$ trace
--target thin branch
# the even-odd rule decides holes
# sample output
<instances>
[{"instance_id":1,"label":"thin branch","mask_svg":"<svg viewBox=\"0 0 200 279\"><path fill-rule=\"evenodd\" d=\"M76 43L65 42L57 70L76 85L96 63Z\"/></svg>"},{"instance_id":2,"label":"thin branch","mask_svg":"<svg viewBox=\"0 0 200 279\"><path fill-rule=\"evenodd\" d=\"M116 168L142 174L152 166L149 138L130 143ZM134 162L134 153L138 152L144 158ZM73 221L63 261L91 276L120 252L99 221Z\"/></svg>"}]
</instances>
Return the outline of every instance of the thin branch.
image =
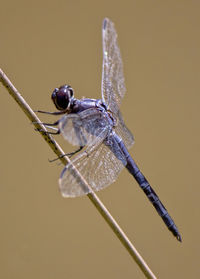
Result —
<instances>
[{"instance_id":1,"label":"thin branch","mask_svg":"<svg viewBox=\"0 0 200 279\"><path fill-rule=\"evenodd\" d=\"M146 263L137 251L126 235L109 212L104 205L93 191L79 172L75 167L69 169L80 184L80 187L89 188L91 192L87 195L90 200L100 213L116 235L121 242L138 265L146 277L147 278L156 279L156 277L150 269ZM35 125L36 129L42 129L43 131L47 131L44 125L38 123L42 123L41 122L34 112L27 103L14 86L2 70L0 68L0 80L9 93L15 100L30 120ZM65 165L70 161L67 156L61 157L65 154L61 148L53 138L51 135L40 132L40 133L45 140L58 157L60 157L61 162Z\"/></svg>"}]
</instances>

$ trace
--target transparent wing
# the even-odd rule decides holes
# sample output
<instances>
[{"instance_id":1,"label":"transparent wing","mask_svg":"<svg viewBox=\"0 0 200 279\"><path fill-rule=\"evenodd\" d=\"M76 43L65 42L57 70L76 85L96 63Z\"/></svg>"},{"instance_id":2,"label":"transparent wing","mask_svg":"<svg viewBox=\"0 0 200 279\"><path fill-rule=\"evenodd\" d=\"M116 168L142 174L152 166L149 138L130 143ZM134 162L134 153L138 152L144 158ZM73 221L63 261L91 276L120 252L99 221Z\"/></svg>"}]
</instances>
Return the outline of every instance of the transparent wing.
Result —
<instances>
[{"instance_id":1,"label":"transparent wing","mask_svg":"<svg viewBox=\"0 0 200 279\"><path fill-rule=\"evenodd\" d=\"M94 145L89 146L85 151L77 155L72 161L72 163L67 164L63 170L60 177L59 182L60 191L64 197L75 197L87 194L92 191L91 190L82 186L80 182L80 179L73 175L73 167L75 167L88 183L94 191L98 191L106 187L116 180L120 172L126 164L126 159L120 149L117 142L111 133L103 142L99 142Z\"/></svg>"},{"instance_id":2,"label":"transparent wing","mask_svg":"<svg viewBox=\"0 0 200 279\"><path fill-rule=\"evenodd\" d=\"M62 134L67 141L73 145L83 146L88 145L97 144L98 140L100 143L107 135L112 128L112 124L109 120L107 115L101 111L95 108L90 108L79 113L73 114L66 114L59 122L59 128Z\"/></svg>"},{"instance_id":3,"label":"transparent wing","mask_svg":"<svg viewBox=\"0 0 200 279\"><path fill-rule=\"evenodd\" d=\"M116 133L121 137L125 144L128 149L134 144L134 138L132 134L126 126L124 122L121 114L119 110L119 107L126 90L125 85L123 71L123 66L119 47L117 41L117 34L113 23L106 17L103 22L102 34L103 42L103 60L102 83L102 98L105 103L110 111L114 113L114 116L117 120L117 124L115 128Z\"/></svg>"},{"instance_id":4,"label":"transparent wing","mask_svg":"<svg viewBox=\"0 0 200 279\"><path fill-rule=\"evenodd\" d=\"M117 34L113 23L106 17L103 22L102 34L103 46L103 51L102 86L102 99L107 106L109 110L110 110L116 114L118 112L121 101L124 95L126 90L124 82L123 67L120 51L117 41Z\"/></svg>"},{"instance_id":5,"label":"transparent wing","mask_svg":"<svg viewBox=\"0 0 200 279\"><path fill-rule=\"evenodd\" d=\"M120 136L124 143L128 150L134 143L134 137L130 131L126 126L123 119L121 114L119 110L117 113L117 123L115 128L115 132Z\"/></svg>"}]
</instances>

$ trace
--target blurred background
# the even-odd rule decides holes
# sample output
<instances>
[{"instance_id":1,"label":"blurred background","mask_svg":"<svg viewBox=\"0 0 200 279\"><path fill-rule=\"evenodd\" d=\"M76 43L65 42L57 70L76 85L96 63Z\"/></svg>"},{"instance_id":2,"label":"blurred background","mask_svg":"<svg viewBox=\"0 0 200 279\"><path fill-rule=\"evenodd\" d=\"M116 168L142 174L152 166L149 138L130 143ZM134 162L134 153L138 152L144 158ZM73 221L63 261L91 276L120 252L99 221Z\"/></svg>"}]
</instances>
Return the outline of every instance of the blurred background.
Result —
<instances>
[{"instance_id":1,"label":"blurred background","mask_svg":"<svg viewBox=\"0 0 200 279\"><path fill-rule=\"evenodd\" d=\"M199 213L200 209L199 160L200 133L199 129L200 71L200 19L199 15L200 3L196 1L130 1L126 0L122 1L69 1L20 1L2 1L0 13L0 66L33 109L37 110L56 111L49 96L55 87L67 83L73 87L77 98L86 97L101 98L101 80L102 48L101 29L103 17L110 17L115 24L124 65L127 92L122 104L121 110L127 125L135 136L135 144L130 152L173 218L179 229L183 238L183 243L179 243L166 228L161 219L129 173L124 169L116 182L97 194L134 244L158 278L196 278L200 277L199 262ZM0 85L1 100L0 105L1 128L0 193L0 278L60 278L138 278L144 278L143 274L86 196L81 198L71 199L62 198L58 189L58 179L63 166L57 162L49 163L47 159L54 159L55 155L34 128L24 114L5 89ZM56 138L66 153L75 149L60 136ZM41 115L43 121L55 122L56 117Z\"/></svg>"}]
</instances>

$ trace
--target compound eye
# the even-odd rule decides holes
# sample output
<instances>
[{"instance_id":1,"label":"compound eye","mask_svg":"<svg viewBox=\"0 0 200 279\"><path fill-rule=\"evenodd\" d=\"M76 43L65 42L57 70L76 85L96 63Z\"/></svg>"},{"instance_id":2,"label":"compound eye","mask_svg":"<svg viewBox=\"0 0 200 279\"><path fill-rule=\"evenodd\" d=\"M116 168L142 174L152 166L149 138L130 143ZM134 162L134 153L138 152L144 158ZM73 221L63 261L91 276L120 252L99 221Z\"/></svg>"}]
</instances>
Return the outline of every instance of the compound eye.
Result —
<instances>
[{"instance_id":1,"label":"compound eye","mask_svg":"<svg viewBox=\"0 0 200 279\"><path fill-rule=\"evenodd\" d=\"M54 100L57 98L57 92L60 90L57 88L55 88L52 94L51 98Z\"/></svg>"},{"instance_id":2,"label":"compound eye","mask_svg":"<svg viewBox=\"0 0 200 279\"><path fill-rule=\"evenodd\" d=\"M69 95L71 98L74 97L74 92L72 88L70 87L68 88L69 94Z\"/></svg>"},{"instance_id":3,"label":"compound eye","mask_svg":"<svg viewBox=\"0 0 200 279\"><path fill-rule=\"evenodd\" d=\"M56 88L53 92L51 97L55 105L58 110L63 110L67 109L68 105L69 105L70 99L68 91L68 86L66 85L62 86L60 88Z\"/></svg>"}]
</instances>

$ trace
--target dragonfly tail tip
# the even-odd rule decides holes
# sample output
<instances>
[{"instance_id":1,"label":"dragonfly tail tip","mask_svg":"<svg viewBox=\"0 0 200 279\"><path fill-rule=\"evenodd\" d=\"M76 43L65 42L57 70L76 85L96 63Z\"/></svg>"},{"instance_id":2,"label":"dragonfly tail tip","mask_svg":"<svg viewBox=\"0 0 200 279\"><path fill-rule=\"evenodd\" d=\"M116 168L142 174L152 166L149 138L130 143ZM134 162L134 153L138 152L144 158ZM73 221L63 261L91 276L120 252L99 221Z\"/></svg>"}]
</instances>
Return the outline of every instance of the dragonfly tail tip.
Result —
<instances>
[{"instance_id":1,"label":"dragonfly tail tip","mask_svg":"<svg viewBox=\"0 0 200 279\"><path fill-rule=\"evenodd\" d=\"M182 242L182 239L180 234L179 233L176 237L179 242Z\"/></svg>"}]
</instances>

